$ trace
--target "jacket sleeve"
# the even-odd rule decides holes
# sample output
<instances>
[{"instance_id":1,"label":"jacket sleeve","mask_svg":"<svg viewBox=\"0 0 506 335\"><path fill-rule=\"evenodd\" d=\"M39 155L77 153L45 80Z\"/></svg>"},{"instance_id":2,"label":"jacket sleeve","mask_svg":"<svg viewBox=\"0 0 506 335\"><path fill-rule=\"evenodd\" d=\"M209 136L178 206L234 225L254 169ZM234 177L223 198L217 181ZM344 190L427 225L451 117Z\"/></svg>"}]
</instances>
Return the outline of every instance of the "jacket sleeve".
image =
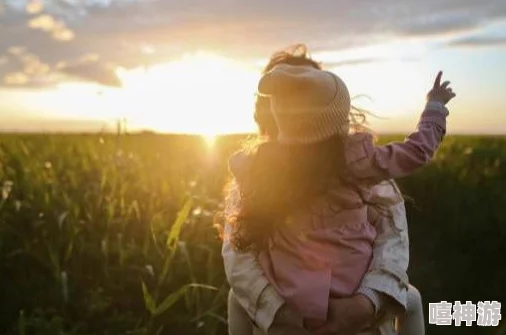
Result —
<instances>
[{"instance_id":1,"label":"jacket sleeve","mask_svg":"<svg viewBox=\"0 0 506 335\"><path fill-rule=\"evenodd\" d=\"M385 181L373 187L373 197L372 201L380 201L387 205L392 215L391 218L380 214L373 208L369 207L369 218L374 224L377 231L377 237L373 245L373 257L369 269L362 282L360 290L373 290L384 294L393 299L395 303L394 306L386 306L392 308L391 313L402 312L406 310L408 281L407 271L409 262L409 243L407 222L404 201L400 192L396 185L393 181Z\"/></svg>"},{"instance_id":2,"label":"jacket sleeve","mask_svg":"<svg viewBox=\"0 0 506 335\"><path fill-rule=\"evenodd\" d=\"M443 104L433 101L428 102L420 118L417 129L402 142L395 142L379 146L375 146L372 135L367 133L357 133L349 136L346 146L347 157L346 158L350 173L359 180L367 181L373 184L392 178L398 178L406 176L414 172L431 161L446 133L446 118L449 112Z\"/></svg>"},{"instance_id":3,"label":"jacket sleeve","mask_svg":"<svg viewBox=\"0 0 506 335\"><path fill-rule=\"evenodd\" d=\"M226 277L233 291L238 303L243 307L255 325L265 332L269 329L277 312L285 302L282 298L269 283L255 257L252 253L241 253L235 250L230 241L230 226L226 223L224 231L222 253ZM226 200L225 215L229 215L239 203L239 192L236 184L232 184L230 193Z\"/></svg>"}]
</instances>

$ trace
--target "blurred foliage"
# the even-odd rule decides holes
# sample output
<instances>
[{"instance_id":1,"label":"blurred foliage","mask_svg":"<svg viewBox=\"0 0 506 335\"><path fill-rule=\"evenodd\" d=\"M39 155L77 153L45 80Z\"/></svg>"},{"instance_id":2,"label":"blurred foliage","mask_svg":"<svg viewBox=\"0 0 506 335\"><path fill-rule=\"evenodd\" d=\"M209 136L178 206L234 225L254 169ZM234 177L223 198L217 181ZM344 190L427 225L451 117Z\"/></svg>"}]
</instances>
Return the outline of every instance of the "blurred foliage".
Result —
<instances>
[{"instance_id":1,"label":"blurred foliage","mask_svg":"<svg viewBox=\"0 0 506 335\"><path fill-rule=\"evenodd\" d=\"M66 334L70 335L143 334L226 334L226 297L228 288L223 271L218 234L213 225L213 213L220 209L227 176L226 158L241 143L242 136L218 138L211 149L200 137L145 134L141 135L1 135L0 141L0 334ZM422 292L426 312L429 302L479 300L506 301L506 271L502 265L506 249L506 145L505 139L497 137L448 137L433 163L414 175L398 181L403 192L415 200L407 204L411 244L410 279ZM455 327L429 326L428 334L494 334L498 329L487 327Z\"/></svg>"}]
</instances>

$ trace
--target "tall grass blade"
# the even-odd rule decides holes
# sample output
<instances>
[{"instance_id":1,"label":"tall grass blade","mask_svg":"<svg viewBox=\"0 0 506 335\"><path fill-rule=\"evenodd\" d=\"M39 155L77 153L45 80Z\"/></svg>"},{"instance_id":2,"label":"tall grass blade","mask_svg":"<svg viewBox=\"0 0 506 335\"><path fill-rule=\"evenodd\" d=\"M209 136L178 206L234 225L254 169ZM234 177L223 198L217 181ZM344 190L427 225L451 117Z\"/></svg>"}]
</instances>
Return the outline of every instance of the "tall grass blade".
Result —
<instances>
[{"instance_id":1,"label":"tall grass blade","mask_svg":"<svg viewBox=\"0 0 506 335\"><path fill-rule=\"evenodd\" d=\"M183 286L177 291L173 293L166 297L162 303L157 307L154 313L156 316L161 314L168 310L171 307L192 288L199 288L211 290L217 290L217 288L208 285L198 284L188 284Z\"/></svg>"},{"instance_id":2,"label":"tall grass blade","mask_svg":"<svg viewBox=\"0 0 506 335\"><path fill-rule=\"evenodd\" d=\"M156 309L156 305L154 300L149 292L149 290L143 280L142 282L142 290L144 302L145 306L152 315L154 315Z\"/></svg>"}]
</instances>

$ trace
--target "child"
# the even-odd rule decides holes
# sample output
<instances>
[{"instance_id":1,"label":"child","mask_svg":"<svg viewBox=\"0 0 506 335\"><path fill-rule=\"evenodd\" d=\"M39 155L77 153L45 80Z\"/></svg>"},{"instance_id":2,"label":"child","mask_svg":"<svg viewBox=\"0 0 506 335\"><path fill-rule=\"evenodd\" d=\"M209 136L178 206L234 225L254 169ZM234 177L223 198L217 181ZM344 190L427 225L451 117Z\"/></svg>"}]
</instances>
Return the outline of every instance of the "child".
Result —
<instances>
[{"instance_id":1,"label":"child","mask_svg":"<svg viewBox=\"0 0 506 335\"><path fill-rule=\"evenodd\" d=\"M241 204L234 223L233 244L241 251L256 251L265 274L283 297L304 319L308 328L314 328L326 321L329 297L346 297L354 293L367 269L371 258L371 247L376 235L374 228L367 220L367 206L382 208L382 204L369 202L369 191L371 186L383 180L406 176L429 162L445 134L447 110L444 105L455 96L446 82L441 85L441 72L437 76L433 89L429 93L427 106L421 117L418 129L403 142L375 147L371 135L364 133L350 134L350 97L346 86L340 78L329 72L308 67L280 64L261 78L259 85L259 92L270 97L272 111L279 130L278 139L260 145L254 153L239 153L231 158L230 164L241 192Z\"/></svg>"}]
</instances>

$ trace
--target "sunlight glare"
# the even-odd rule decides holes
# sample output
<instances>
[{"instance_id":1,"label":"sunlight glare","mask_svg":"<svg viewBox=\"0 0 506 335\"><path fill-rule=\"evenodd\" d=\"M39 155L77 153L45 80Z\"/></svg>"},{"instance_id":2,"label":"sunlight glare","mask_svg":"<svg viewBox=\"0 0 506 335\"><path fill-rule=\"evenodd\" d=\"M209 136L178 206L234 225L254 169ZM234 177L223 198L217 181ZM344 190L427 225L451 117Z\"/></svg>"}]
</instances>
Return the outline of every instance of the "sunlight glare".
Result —
<instances>
[{"instance_id":1,"label":"sunlight glare","mask_svg":"<svg viewBox=\"0 0 506 335\"><path fill-rule=\"evenodd\" d=\"M352 66L343 66L333 69L336 74L340 75L347 84L352 96L361 95L368 95L372 101L370 105L362 106L375 112L380 116L387 117L406 116L414 113L416 109L423 105L426 92L430 83L424 80L424 70L417 62L388 61Z\"/></svg>"},{"instance_id":2,"label":"sunlight glare","mask_svg":"<svg viewBox=\"0 0 506 335\"><path fill-rule=\"evenodd\" d=\"M253 120L251 116L254 103L255 86L258 80L258 73L253 68L249 68L244 64L206 53L198 53L191 55L187 55L178 61L157 65L147 69L141 68L130 70L119 69L117 73L125 86L121 89L110 93L115 97L110 97L121 110L124 116L136 127L171 132L205 134L209 136L240 131L250 131L254 129Z\"/></svg>"},{"instance_id":3,"label":"sunlight glare","mask_svg":"<svg viewBox=\"0 0 506 335\"><path fill-rule=\"evenodd\" d=\"M258 64L235 61L212 54L200 52L195 54L188 54L174 61L160 64L147 68L117 69L117 73L123 84L123 88L105 88L97 85L78 83L65 83L57 90L48 95L46 101L40 101L40 105L66 118L79 120L90 119L106 121L113 125L117 119L126 119L129 131L150 130L158 132L200 134L209 146L213 147L216 135L256 132L256 127L253 119L254 95L260 74ZM426 77L427 70L421 62L411 61L391 60L351 65L344 65L328 68L343 78L353 96L363 94L371 96L372 102L358 105L388 119L384 130L390 130L392 126L401 126L415 118L423 104L430 79ZM374 118L369 118L373 128L381 122Z\"/></svg>"},{"instance_id":4,"label":"sunlight glare","mask_svg":"<svg viewBox=\"0 0 506 335\"><path fill-rule=\"evenodd\" d=\"M214 146L216 142L217 136L215 135L202 135L203 138L207 146L210 148L214 147Z\"/></svg>"}]
</instances>

